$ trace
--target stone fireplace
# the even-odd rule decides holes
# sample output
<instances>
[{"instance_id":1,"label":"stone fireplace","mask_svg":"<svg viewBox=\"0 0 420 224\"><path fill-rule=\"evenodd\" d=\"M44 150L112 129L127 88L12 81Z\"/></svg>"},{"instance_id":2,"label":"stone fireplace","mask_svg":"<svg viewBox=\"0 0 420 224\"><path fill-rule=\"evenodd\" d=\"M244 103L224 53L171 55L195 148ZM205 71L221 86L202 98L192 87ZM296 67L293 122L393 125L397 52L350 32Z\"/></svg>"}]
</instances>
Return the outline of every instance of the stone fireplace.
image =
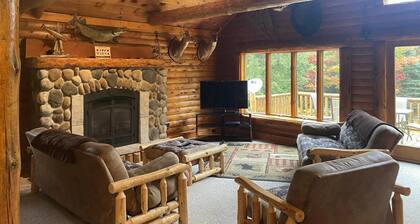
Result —
<instances>
[{"instance_id":1,"label":"stone fireplace","mask_svg":"<svg viewBox=\"0 0 420 224\"><path fill-rule=\"evenodd\" d=\"M151 59L95 59L37 58L30 64L35 68L36 76L34 80L33 96L35 97L35 116L39 126L61 129L77 134L93 137L99 141L117 146L127 145L134 143L143 143L162 138L166 138L167 124L167 96L166 92L167 70L163 68L158 61Z\"/></svg>"}]
</instances>

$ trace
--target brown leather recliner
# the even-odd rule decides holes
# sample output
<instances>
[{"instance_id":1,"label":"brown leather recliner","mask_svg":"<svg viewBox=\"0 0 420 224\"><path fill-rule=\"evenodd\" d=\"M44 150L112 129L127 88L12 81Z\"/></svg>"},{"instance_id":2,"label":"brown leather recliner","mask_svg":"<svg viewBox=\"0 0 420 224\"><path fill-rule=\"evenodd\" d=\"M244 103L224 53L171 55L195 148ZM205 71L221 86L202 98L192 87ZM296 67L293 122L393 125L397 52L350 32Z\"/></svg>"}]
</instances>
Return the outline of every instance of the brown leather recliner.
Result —
<instances>
[{"instance_id":1,"label":"brown leather recliner","mask_svg":"<svg viewBox=\"0 0 420 224\"><path fill-rule=\"evenodd\" d=\"M75 162L71 163L60 161L31 146L33 154L31 179L34 191L39 190L88 223L103 224L126 223L128 214L137 219L139 224L159 219L168 215L171 220L180 217L180 223L187 223L186 198L186 180L184 172L188 167L184 164L180 164L177 156L172 153L168 153L144 166L127 170L119 155L111 145L92 142L86 142L73 151ZM37 128L26 133L29 143L39 134L46 130L45 128ZM181 216L173 213L174 204L180 204L175 200L183 200L183 206L179 205ZM152 216L146 215L153 209L161 209ZM164 178L166 187L160 186ZM166 198L161 197L164 190ZM147 182L142 176L147 176ZM120 212L121 208L127 209Z\"/></svg>"},{"instance_id":2,"label":"brown leather recliner","mask_svg":"<svg viewBox=\"0 0 420 224\"><path fill-rule=\"evenodd\" d=\"M292 181L288 190L276 191L272 190L266 191L245 178L240 177L235 180L240 186L238 193L238 224L243 224L250 220L254 223L285 224L301 223L308 224L402 224L402 205L400 194L409 195L410 189L396 186L395 183L399 168L399 164L388 155L380 152L375 151L346 158L310 165L297 169ZM394 193L392 209L390 203L392 191Z\"/></svg>"}]
</instances>

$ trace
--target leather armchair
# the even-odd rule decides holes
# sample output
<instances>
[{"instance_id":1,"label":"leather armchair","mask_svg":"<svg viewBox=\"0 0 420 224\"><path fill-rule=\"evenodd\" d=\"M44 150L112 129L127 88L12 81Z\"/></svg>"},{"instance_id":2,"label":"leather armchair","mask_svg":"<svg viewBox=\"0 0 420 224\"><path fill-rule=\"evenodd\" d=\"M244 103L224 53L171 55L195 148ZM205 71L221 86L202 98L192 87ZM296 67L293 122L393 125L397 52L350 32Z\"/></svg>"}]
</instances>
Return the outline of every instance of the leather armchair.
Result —
<instances>
[{"instance_id":1,"label":"leather armchair","mask_svg":"<svg viewBox=\"0 0 420 224\"><path fill-rule=\"evenodd\" d=\"M310 165L297 169L288 190L274 194L272 190L264 190L251 181L243 177L234 179L240 186L238 192L238 224L252 223L285 224L338 224L399 224L403 223L401 195L409 196L411 189L395 185L399 167L398 163L385 153L373 151L367 153L321 163ZM392 194L392 204L390 202Z\"/></svg>"}]
</instances>

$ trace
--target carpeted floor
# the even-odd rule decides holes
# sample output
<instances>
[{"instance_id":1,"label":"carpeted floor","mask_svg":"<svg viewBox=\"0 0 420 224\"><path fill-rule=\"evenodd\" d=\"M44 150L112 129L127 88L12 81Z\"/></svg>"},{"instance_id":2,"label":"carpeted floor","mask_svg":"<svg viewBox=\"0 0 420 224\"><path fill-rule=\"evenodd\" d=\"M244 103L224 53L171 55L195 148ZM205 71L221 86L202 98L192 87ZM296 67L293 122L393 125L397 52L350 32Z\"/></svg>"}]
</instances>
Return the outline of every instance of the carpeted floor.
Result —
<instances>
[{"instance_id":1,"label":"carpeted floor","mask_svg":"<svg viewBox=\"0 0 420 224\"><path fill-rule=\"evenodd\" d=\"M189 220L191 224L236 224L236 194L237 186L233 179L210 177L194 184L188 188L188 196ZM66 210L62 208L56 203L41 193L37 194L31 194L27 189L21 196L21 224L79 224L83 223ZM399 175L397 182L402 185L411 187L413 193L408 197L403 197L404 203L404 210L405 224L415 224L420 223L420 188L420 165L401 162ZM287 183L263 181L256 181L261 187L268 188L280 185L284 185Z\"/></svg>"},{"instance_id":2,"label":"carpeted floor","mask_svg":"<svg viewBox=\"0 0 420 224\"><path fill-rule=\"evenodd\" d=\"M231 177L244 176L254 180L279 181L290 181L293 176L295 170L298 166L298 153L296 148L282 145L263 143L248 143L236 144L228 143L228 149L225 153L225 172L221 177Z\"/></svg>"}]
</instances>

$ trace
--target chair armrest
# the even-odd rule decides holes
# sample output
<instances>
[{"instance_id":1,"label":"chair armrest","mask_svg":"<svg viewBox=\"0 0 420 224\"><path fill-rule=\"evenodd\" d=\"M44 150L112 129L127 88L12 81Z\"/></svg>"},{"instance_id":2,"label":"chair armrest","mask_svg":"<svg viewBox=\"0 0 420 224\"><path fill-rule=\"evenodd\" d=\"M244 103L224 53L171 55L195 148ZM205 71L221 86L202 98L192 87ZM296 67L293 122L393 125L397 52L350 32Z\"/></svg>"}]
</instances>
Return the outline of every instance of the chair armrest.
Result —
<instances>
[{"instance_id":1,"label":"chair armrest","mask_svg":"<svg viewBox=\"0 0 420 224\"><path fill-rule=\"evenodd\" d=\"M352 156L356 155L373 151L380 151L387 154L390 154L390 151L386 149L353 149L349 150L332 148L313 148L307 153L309 153L309 157L312 158L313 162L316 163L322 162L321 158L324 157L328 157L343 158Z\"/></svg>"},{"instance_id":2,"label":"chair armrest","mask_svg":"<svg viewBox=\"0 0 420 224\"><path fill-rule=\"evenodd\" d=\"M304 219L304 212L301 210L297 208L268 191L255 184L255 183L244 177L237 177L236 179L235 177L235 182L239 184L242 187L251 192L259 198L266 202L270 204L274 207L285 213L288 217L292 218L297 222L302 222Z\"/></svg>"},{"instance_id":3,"label":"chair armrest","mask_svg":"<svg viewBox=\"0 0 420 224\"><path fill-rule=\"evenodd\" d=\"M183 164L179 163L163 169L146 174L133 177L126 179L121 180L116 182L110 183L108 188L109 192L113 194L127 190L148 183L162 179L168 177L178 174L184 173L185 169L186 171L188 167L186 164Z\"/></svg>"},{"instance_id":4,"label":"chair armrest","mask_svg":"<svg viewBox=\"0 0 420 224\"><path fill-rule=\"evenodd\" d=\"M395 193L400 194L405 196L409 196L411 193L411 189L409 187L405 187L397 184L395 184L393 191Z\"/></svg>"},{"instance_id":5,"label":"chair armrest","mask_svg":"<svg viewBox=\"0 0 420 224\"><path fill-rule=\"evenodd\" d=\"M395 224L402 224L404 223L403 208L403 201L400 195L409 196L411 192L411 190L410 188L401 186L396 184L393 189L394 194L391 201L392 201L392 210L394 221Z\"/></svg>"}]
</instances>

